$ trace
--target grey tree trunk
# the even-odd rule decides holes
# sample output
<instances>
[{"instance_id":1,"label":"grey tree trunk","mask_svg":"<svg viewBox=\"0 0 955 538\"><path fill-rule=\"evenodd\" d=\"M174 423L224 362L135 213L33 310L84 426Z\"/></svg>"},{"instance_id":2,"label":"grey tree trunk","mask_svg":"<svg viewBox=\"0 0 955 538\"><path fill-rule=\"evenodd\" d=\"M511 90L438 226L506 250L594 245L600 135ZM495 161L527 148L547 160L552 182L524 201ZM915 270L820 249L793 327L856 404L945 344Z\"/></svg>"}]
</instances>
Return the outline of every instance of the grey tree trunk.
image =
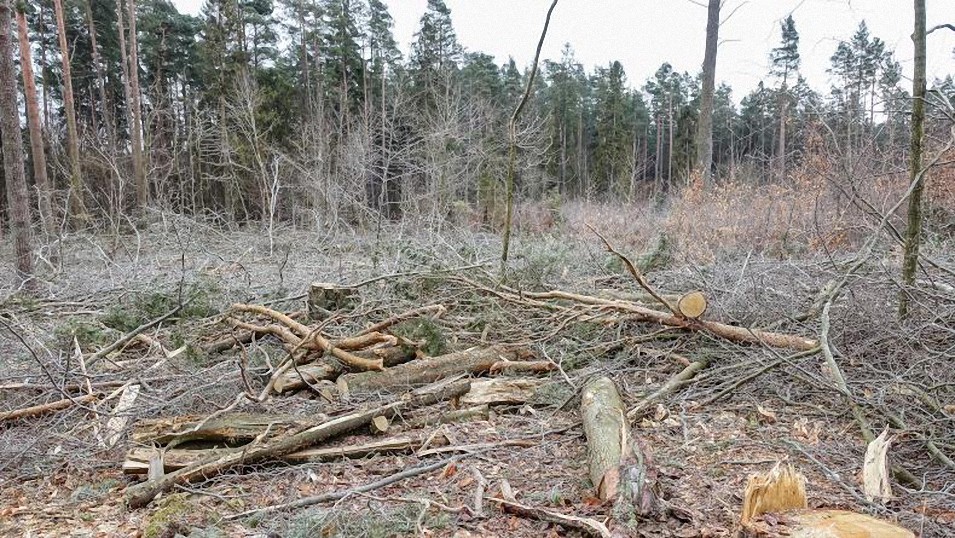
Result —
<instances>
[{"instance_id":1,"label":"grey tree trunk","mask_svg":"<svg viewBox=\"0 0 955 538\"><path fill-rule=\"evenodd\" d=\"M786 159L788 108L789 103L788 94L788 88L784 81L780 95L780 117L779 134L777 152L777 166L778 180L781 184L785 180L786 174Z\"/></svg>"},{"instance_id":2,"label":"grey tree trunk","mask_svg":"<svg viewBox=\"0 0 955 538\"><path fill-rule=\"evenodd\" d=\"M27 30L27 21L23 11L17 10L15 15L18 32L19 46L25 97L25 103L30 139L33 165L34 179L38 195L38 208L42 225L45 232L51 235L55 232L55 220L53 215L51 197L51 189L48 173L38 100L30 46Z\"/></svg>"},{"instance_id":3,"label":"grey tree trunk","mask_svg":"<svg viewBox=\"0 0 955 538\"><path fill-rule=\"evenodd\" d=\"M909 163L910 182L917 182L912 191L909 201L903 260L903 286L910 286L914 284L916 275L922 231L922 212L921 203L925 182L922 167L925 109L926 83L926 15L925 0L914 0L915 24L912 39L914 43L915 55L913 86L913 103L911 119L911 137ZM903 289L900 298L899 311L900 317L907 317L909 310L908 291Z\"/></svg>"},{"instance_id":4,"label":"grey tree trunk","mask_svg":"<svg viewBox=\"0 0 955 538\"><path fill-rule=\"evenodd\" d=\"M717 56L720 7L721 0L709 0L706 33L705 55L703 65L703 76L699 123L697 137L697 155L696 168L702 175L702 179L705 185L709 184L711 180L713 153L713 118L716 62Z\"/></svg>"},{"instance_id":5,"label":"grey tree trunk","mask_svg":"<svg viewBox=\"0 0 955 538\"><path fill-rule=\"evenodd\" d=\"M76 119L70 61L70 54L65 29L62 0L54 0L54 7L62 65L63 93L63 102L67 126L67 147L70 170L70 199L71 218L78 223L85 224L89 218L83 198L85 189L80 160L78 133Z\"/></svg>"},{"instance_id":6,"label":"grey tree trunk","mask_svg":"<svg viewBox=\"0 0 955 538\"><path fill-rule=\"evenodd\" d=\"M144 209L148 202L149 191L144 168L144 152L142 140L143 136L141 112L141 95L138 74L138 43L136 27L136 5L135 0L128 0L129 32L129 51L128 55L129 67L129 81L131 97L132 117L131 135L134 175L137 194L137 204L140 209Z\"/></svg>"},{"instance_id":7,"label":"grey tree trunk","mask_svg":"<svg viewBox=\"0 0 955 538\"><path fill-rule=\"evenodd\" d=\"M14 63L14 50L12 32L12 0L0 0L0 133L2 133L2 146L4 173L11 226L14 239L17 277L28 285L33 274L33 260L32 253L33 235L31 225L29 196L26 183L17 97L16 69Z\"/></svg>"}]
</instances>

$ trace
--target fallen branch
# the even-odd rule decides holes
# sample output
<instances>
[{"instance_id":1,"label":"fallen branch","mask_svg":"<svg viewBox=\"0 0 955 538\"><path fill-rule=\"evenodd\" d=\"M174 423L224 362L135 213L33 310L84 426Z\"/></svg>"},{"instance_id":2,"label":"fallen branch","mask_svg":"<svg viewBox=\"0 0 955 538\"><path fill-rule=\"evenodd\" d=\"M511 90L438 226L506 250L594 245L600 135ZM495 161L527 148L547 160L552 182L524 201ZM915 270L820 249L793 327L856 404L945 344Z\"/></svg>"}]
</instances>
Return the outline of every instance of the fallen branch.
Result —
<instances>
[{"instance_id":1,"label":"fallen branch","mask_svg":"<svg viewBox=\"0 0 955 538\"><path fill-rule=\"evenodd\" d=\"M554 511L522 504L512 500L508 500L496 497L485 497L486 500L499 504L504 511L523 517L560 525L572 529L579 531L587 535L602 538L612 538L612 534L604 524L594 519L567 515Z\"/></svg>"},{"instance_id":2,"label":"fallen branch","mask_svg":"<svg viewBox=\"0 0 955 538\"><path fill-rule=\"evenodd\" d=\"M428 387L410 394L394 402L365 411L359 411L338 417L298 433L267 441L254 440L240 452L220 457L210 458L158 478L126 488L126 500L129 508L139 508L147 505L158 495L176 486L217 475L233 467L273 459L278 459L286 455L368 425L377 416L391 417L399 413L421 405L427 405L459 396L469 389L470 383L465 380L451 384L446 383Z\"/></svg>"},{"instance_id":3,"label":"fallen branch","mask_svg":"<svg viewBox=\"0 0 955 538\"><path fill-rule=\"evenodd\" d=\"M75 405L81 405L97 399L102 395L96 393L72 398L67 398L48 403L0 413L0 422L5 421L33 417L65 409Z\"/></svg>"},{"instance_id":4,"label":"fallen branch","mask_svg":"<svg viewBox=\"0 0 955 538\"><path fill-rule=\"evenodd\" d=\"M627 412L627 418L632 420L646 412L654 403L685 385L690 380L700 371L708 365L708 359L701 359L692 363L677 374L669 379L662 387L642 400Z\"/></svg>"},{"instance_id":5,"label":"fallen branch","mask_svg":"<svg viewBox=\"0 0 955 538\"><path fill-rule=\"evenodd\" d=\"M86 361L87 368L91 367L100 360L108 356L109 354L123 346L140 334L156 326L179 313L191 300L191 299L180 304L170 311L165 314L143 324L122 336L111 344L90 356Z\"/></svg>"},{"instance_id":6,"label":"fallen branch","mask_svg":"<svg viewBox=\"0 0 955 538\"><path fill-rule=\"evenodd\" d=\"M231 515L224 517L228 520L235 520L250 516L282 510L294 510L318 504L337 501L353 495L369 492L409 478L436 471L472 455L466 453L456 455L434 463L407 469L384 478L364 485L335 492L306 497L287 503L259 508Z\"/></svg>"}]
</instances>

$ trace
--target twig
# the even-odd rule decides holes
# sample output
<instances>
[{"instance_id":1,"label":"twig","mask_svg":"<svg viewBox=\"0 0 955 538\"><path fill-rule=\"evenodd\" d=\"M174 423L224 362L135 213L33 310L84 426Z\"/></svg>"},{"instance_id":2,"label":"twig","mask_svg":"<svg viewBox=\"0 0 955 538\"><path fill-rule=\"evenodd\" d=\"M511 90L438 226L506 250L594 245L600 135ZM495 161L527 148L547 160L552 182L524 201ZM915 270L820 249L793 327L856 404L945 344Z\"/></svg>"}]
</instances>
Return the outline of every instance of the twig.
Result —
<instances>
[{"instance_id":1,"label":"twig","mask_svg":"<svg viewBox=\"0 0 955 538\"><path fill-rule=\"evenodd\" d=\"M91 367L100 360L108 356L108 354L121 347L144 331L156 326L180 312L192 299L191 298L179 304L175 308L159 317L145 323L125 334L113 343L90 356L86 363L87 368Z\"/></svg>"},{"instance_id":2,"label":"twig","mask_svg":"<svg viewBox=\"0 0 955 538\"><path fill-rule=\"evenodd\" d=\"M287 503L268 506L234 514L224 517L228 520L235 520L250 516L282 510L300 509L317 504L338 501L350 496L369 492L406 479L439 470L449 465L473 455L472 453L463 453L433 463L404 470L379 480L356 487L329 493L306 497Z\"/></svg>"},{"instance_id":3,"label":"twig","mask_svg":"<svg viewBox=\"0 0 955 538\"><path fill-rule=\"evenodd\" d=\"M612 534L604 524L594 519L567 515L542 508L525 505L512 500L508 500L496 497L485 497L485 499L499 504L505 509L519 516L556 524L575 529L587 535L602 538L612 538Z\"/></svg>"},{"instance_id":4,"label":"twig","mask_svg":"<svg viewBox=\"0 0 955 538\"><path fill-rule=\"evenodd\" d=\"M678 317L682 317L680 311L670 302L655 291L647 282L640 272L626 256L614 249L607 239L594 228L590 224L586 224L587 228L600 238L608 251L618 257L623 262L630 273L638 283L642 287L657 301L666 307L672 313Z\"/></svg>"},{"instance_id":5,"label":"twig","mask_svg":"<svg viewBox=\"0 0 955 538\"><path fill-rule=\"evenodd\" d=\"M814 349L794 354L788 357L778 359L773 361L756 371L735 381L715 395L697 404L694 408L702 408L715 402L737 389L744 384L785 363L798 359L814 355L820 351L818 347Z\"/></svg>"},{"instance_id":6,"label":"twig","mask_svg":"<svg viewBox=\"0 0 955 538\"><path fill-rule=\"evenodd\" d=\"M700 359L692 363L677 374L669 379L665 384L656 391L642 400L627 412L627 418L633 420L648 409L650 405L673 392L689 382L697 373L708 365L708 359Z\"/></svg>"}]
</instances>

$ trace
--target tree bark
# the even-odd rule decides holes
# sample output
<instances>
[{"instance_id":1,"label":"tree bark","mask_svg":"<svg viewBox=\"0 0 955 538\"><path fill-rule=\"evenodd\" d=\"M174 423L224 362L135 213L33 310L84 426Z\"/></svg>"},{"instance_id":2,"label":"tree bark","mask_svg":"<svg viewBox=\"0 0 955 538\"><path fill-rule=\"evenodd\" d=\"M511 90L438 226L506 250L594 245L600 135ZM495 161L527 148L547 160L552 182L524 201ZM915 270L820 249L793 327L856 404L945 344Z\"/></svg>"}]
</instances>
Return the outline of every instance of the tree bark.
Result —
<instances>
[{"instance_id":1,"label":"tree bark","mask_svg":"<svg viewBox=\"0 0 955 538\"><path fill-rule=\"evenodd\" d=\"M921 203L925 180L921 171L923 151L926 85L926 15L925 0L914 0L915 24L912 39L914 43L915 55L913 85L913 104L911 118L911 137L909 163L910 182L917 182L912 191L909 201L903 260L903 285L907 287L914 285L916 275L922 231L922 214ZM903 289L900 296L899 315L904 318L909 314L908 289Z\"/></svg>"},{"instance_id":2,"label":"tree bark","mask_svg":"<svg viewBox=\"0 0 955 538\"><path fill-rule=\"evenodd\" d=\"M62 65L63 103L67 125L67 148L70 167L70 192L69 196L71 212L71 217L76 223L85 224L89 218L84 201L85 188L80 159L78 132L76 120L70 61L70 53L66 35L63 11L62 0L53 0Z\"/></svg>"},{"instance_id":3,"label":"tree bark","mask_svg":"<svg viewBox=\"0 0 955 538\"><path fill-rule=\"evenodd\" d=\"M18 9L16 15L25 99L25 105L30 138L34 178L38 195L38 208L43 229L49 236L55 232L55 220L53 214L51 198L51 188L48 173L38 100L26 19L24 12Z\"/></svg>"},{"instance_id":4,"label":"tree bark","mask_svg":"<svg viewBox=\"0 0 955 538\"><path fill-rule=\"evenodd\" d=\"M10 222L14 238L17 276L22 283L29 283L33 275L33 237L30 214L30 204L25 175L21 133L17 100L17 87L12 34L12 0L0 0L0 133L2 133L2 147L4 174Z\"/></svg>"},{"instance_id":5,"label":"tree bark","mask_svg":"<svg viewBox=\"0 0 955 538\"><path fill-rule=\"evenodd\" d=\"M720 7L721 0L709 0L708 5L705 52L703 66L703 75L700 114L697 137L697 170L702 174L703 185L708 185L711 181L713 154L713 118L716 62L717 56Z\"/></svg>"},{"instance_id":6,"label":"tree bark","mask_svg":"<svg viewBox=\"0 0 955 538\"><path fill-rule=\"evenodd\" d=\"M138 43L136 27L136 5L135 0L128 0L129 32L128 44L129 48L128 58L129 66L129 81L131 97L132 117L131 136L134 174L137 196L137 204L140 209L144 209L148 202L149 191L144 168L144 151L142 142L143 134L141 112L141 96L138 73Z\"/></svg>"},{"instance_id":7,"label":"tree bark","mask_svg":"<svg viewBox=\"0 0 955 538\"><path fill-rule=\"evenodd\" d=\"M113 120L112 108L107 100L105 77L101 58L97 42L96 28L95 21L92 10L92 0L86 0L86 10L88 26L90 34L90 40L92 61L96 76L96 87L102 108L105 137L110 156L113 154L114 134L115 124Z\"/></svg>"}]
</instances>

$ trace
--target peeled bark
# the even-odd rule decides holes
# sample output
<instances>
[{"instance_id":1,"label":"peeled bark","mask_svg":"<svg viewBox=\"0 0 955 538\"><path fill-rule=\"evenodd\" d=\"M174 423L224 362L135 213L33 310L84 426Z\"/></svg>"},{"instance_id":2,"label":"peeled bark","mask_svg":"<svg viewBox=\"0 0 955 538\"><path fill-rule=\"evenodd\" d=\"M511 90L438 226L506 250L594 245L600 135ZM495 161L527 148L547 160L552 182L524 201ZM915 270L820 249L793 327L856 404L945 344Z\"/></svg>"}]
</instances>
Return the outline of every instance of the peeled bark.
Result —
<instances>
[{"instance_id":1,"label":"peeled bark","mask_svg":"<svg viewBox=\"0 0 955 538\"><path fill-rule=\"evenodd\" d=\"M70 193L69 198L72 218L79 223L85 224L89 218L83 198L85 193L85 184L83 179L80 159L79 142L75 110L70 61L70 52L66 36L62 0L53 0L58 34L62 65L63 97L63 105L66 118L67 130L67 149L70 168Z\"/></svg>"},{"instance_id":2,"label":"peeled bark","mask_svg":"<svg viewBox=\"0 0 955 538\"><path fill-rule=\"evenodd\" d=\"M24 168L24 161L16 93L17 87L12 36L12 0L1 0L0 5L0 73L0 130L2 137L3 166L10 220L14 238L17 278L23 282L30 282L34 271L33 258L33 234L31 226L30 206Z\"/></svg>"},{"instance_id":3,"label":"peeled bark","mask_svg":"<svg viewBox=\"0 0 955 538\"><path fill-rule=\"evenodd\" d=\"M35 185L38 192L38 208L43 229L49 236L55 232L55 220L53 214L51 199L51 187L48 175L46 158L34 72L26 18L23 11L17 10L16 15L21 63L21 68L24 86L26 115L28 123Z\"/></svg>"}]
</instances>

